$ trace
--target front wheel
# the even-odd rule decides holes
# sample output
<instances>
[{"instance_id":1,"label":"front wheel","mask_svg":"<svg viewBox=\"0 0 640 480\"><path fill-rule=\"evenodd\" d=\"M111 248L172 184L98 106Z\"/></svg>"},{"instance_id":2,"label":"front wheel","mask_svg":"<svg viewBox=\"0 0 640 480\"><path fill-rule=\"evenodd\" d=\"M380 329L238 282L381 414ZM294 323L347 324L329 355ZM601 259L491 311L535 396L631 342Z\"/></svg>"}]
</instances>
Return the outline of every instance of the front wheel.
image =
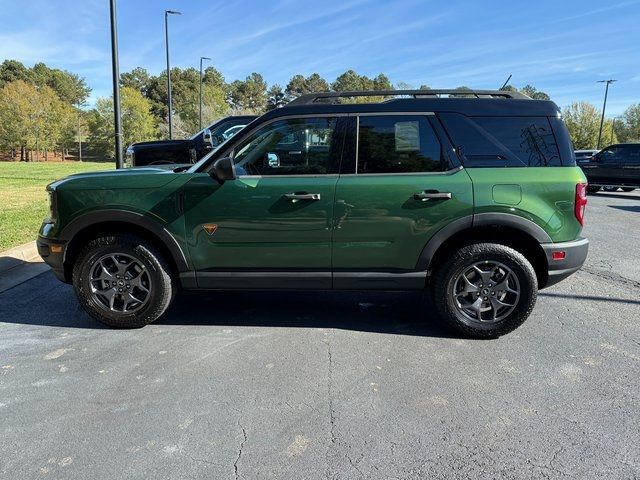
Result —
<instances>
[{"instance_id":1,"label":"front wheel","mask_svg":"<svg viewBox=\"0 0 640 480\"><path fill-rule=\"evenodd\" d=\"M635 190L635 187L622 187L622 191L625 192L630 192Z\"/></svg>"},{"instance_id":2,"label":"front wheel","mask_svg":"<svg viewBox=\"0 0 640 480\"><path fill-rule=\"evenodd\" d=\"M588 185L587 190L588 193L596 193L600 191L601 189L601 187L599 186L594 186Z\"/></svg>"},{"instance_id":3,"label":"front wheel","mask_svg":"<svg viewBox=\"0 0 640 480\"><path fill-rule=\"evenodd\" d=\"M170 267L160 252L151 244L136 236L115 234L103 236L90 241L78 255L73 271L73 282L78 299L84 310L95 319L113 328L134 328L141 327L156 320L170 305L176 290L175 281L170 274Z\"/></svg>"},{"instance_id":4,"label":"front wheel","mask_svg":"<svg viewBox=\"0 0 640 480\"><path fill-rule=\"evenodd\" d=\"M517 251L504 245L489 243L481 243L466 246L461 248L436 270L432 289L434 304L439 314L446 322L459 331L477 338L494 338L510 332L522 324L529 316L535 305L538 287L536 274L532 266L524 256Z\"/></svg>"}]
</instances>

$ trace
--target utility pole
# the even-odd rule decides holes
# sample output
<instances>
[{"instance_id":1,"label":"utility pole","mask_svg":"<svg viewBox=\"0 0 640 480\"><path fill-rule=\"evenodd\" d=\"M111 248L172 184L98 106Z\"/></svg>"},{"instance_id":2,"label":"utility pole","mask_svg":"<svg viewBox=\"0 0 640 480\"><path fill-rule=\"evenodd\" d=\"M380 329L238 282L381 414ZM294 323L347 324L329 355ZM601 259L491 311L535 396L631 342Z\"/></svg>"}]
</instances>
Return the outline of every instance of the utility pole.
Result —
<instances>
[{"instance_id":1,"label":"utility pole","mask_svg":"<svg viewBox=\"0 0 640 480\"><path fill-rule=\"evenodd\" d=\"M596 83L604 83L606 84L604 100L603 106L600 126L597 144L597 149L600 149L602 133L605 115L606 105L608 93L609 85L617 81L618 80L613 79L601 80Z\"/></svg>"},{"instance_id":2,"label":"utility pole","mask_svg":"<svg viewBox=\"0 0 640 480\"><path fill-rule=\"evenodd\" d=\"M200 71L199 106L199 130L202 130L202 119L203 99L203 60L212 60L208 57L200 57Z\"/></svg>"},{"instance_id":3,"label":"utility pole","mask_svg":"<svg viewBox=\"0 0 640 480\"><path fill-rule=\"evenodd\" d=\"M168 129L169 139L172 140L172 101L171 84L170 61L169 45L168 16L171 15L181 15L181 12L174 11L170 10L165 10L165 36L166 52L167 74L168 105Z\"/></svg>"},{"instance_id":4,"label":"utility pole","mask_svg":"<svg viewBox=\"0 0 640 480\"><path fill-rule=\"evenodd\" d=\"M111 37L112 55L112 69L114 112L115 142L116 166L117 170L123 168L121 114L119 79L119 65L118 54L117 31L116 5L114 0L110 0Z\"/></svg>"}]
</instances>

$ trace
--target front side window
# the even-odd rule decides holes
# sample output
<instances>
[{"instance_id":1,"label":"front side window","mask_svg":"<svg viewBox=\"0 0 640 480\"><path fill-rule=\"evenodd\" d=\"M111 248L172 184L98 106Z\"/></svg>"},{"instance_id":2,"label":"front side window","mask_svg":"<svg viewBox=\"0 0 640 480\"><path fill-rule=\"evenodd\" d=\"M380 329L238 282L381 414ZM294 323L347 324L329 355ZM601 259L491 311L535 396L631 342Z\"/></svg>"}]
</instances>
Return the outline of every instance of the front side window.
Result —
<instances>
[{"instance_id":1,"label":"front side window","mask_svg":"<svg viewBox=\"0 0 640 480\"><path fill-rule=\"evenodd\" d=\"M447 166L439 139L426 116L412 115L392 115L388 116L360 116L359 123L358 163L357 173L397 173L434 172L446 170Z\"/></svg>"},{"instance_id":2,"label":"front side window","mask_svg":"<svg viewBox=\"0 0 640 480\"><path fill-rule=\"evenodd\" d=\"M317 175L337 173L339 168L341 142L334 140L337 122L337 118L300 118L276 121L261 128L240 144L234 150L234 162L237 175Z\"/></svg>"}]
</instances>

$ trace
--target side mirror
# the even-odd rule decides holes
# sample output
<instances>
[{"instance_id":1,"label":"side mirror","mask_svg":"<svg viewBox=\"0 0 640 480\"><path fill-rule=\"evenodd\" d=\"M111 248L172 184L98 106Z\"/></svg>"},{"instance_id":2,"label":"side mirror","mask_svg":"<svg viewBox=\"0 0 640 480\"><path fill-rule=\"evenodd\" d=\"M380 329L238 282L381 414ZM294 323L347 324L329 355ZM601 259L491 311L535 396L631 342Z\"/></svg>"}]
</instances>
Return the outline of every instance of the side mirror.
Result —
<instances>
[{"instance_id":1,"label":"side mirror","mask_svg":"<svg viewBox=\"0 0 640 480\"><path fill-rule=\"evenodd\" d=\"M212 167L211 173L218 181L223 182L228 180L232 180L236 179L236 175L234 166L232 158L228 157L224 157L215 161Z\"/></svg>"},{"instance_id":2,"label":"side mirror","mask_svg":"<svg viewBox=\"0 0 640 480\"><path fill-rule=\"evenodd\" d=\"M280 163L279 156L275 153L267 153L266 155L267 159L267 163L270 168L276 168L280 167Z\"/></svg>"},{"instance_id":3,"label":"side mirror","mask_svg":"<svg viewBox=\"0 0 640 480\"><path fill-rule=\"evenodd\" d=\"M214 146L214 141L212 133L210 129L205 129L202 134L203 138L204 148L207 149L212 149L215 145Z\"/></svg>"}]
</instances>

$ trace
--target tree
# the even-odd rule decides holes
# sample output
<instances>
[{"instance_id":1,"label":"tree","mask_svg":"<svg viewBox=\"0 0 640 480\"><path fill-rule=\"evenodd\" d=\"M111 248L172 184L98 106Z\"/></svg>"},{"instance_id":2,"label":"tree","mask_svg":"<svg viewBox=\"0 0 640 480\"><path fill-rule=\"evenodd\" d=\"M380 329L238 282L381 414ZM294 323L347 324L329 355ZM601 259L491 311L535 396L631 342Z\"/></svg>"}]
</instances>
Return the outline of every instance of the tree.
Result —
<instances>
[{"instance_id":1,"label":"tree","mask_svg":"<svg viewBox=\"0 0 640 480\"><path fill-rule=\"evenodd\" d=\"M270 87L267 93L268 98L267 103L267 111L272 110L284 106L287 102L285 93L280 85L275 84Z\"/></svg>"},{"instance_id":2,"label":"tree","mask_svg":"<svg viewBox=\"0 0 640 480\"><path fill-rule=\"evenodd\" d=\"M21 148L21 160L28 159L28 152L35 150L45 152L45 159L49 152L60 146L64 130L68 125L72 113L72 107L60 99L54 90L47 86L40 88L34 86L22 80L17 80L6 84L0 91L0 145L5 148Z\"/></svg>"},{"instance_id":3,"label":"tree","mask_svg":"<svg viewBox=\"0 0 640 480\"><path fill-rule=\"evenodd\" d=\"M546 93L542 91L538 90L534 87L528 84L527 84L519 91L533 99L538 100L550 100L550 96Z\"/></svg>"},{"instance_id":4,"label":"tree","mask_svg":"<svg viewBox=\"0 0 640 480\"><path fill-rule=\"evenodd\" d=\"M622 115L622 121L616 122L616 133L620 133L621 141L630 142L640 142L640 103L636 103L628 107Z\"/></svg>"},{"instance_id":5,"label":"tree","mask_svg":"<svg viewBox=\"0 0 640 480\"><path fill-rule=\"evenodd\" d=\"M151 103L137 90L131 87L122 87L121 92L121 105L123 144L125 146L135 142L157 138L158 130L156 121L151 111ZM91 111L89 120L90 140L97 151L101 154L113 158L115 154L113 115L113 97L97 99L95 108Z\"/></svg>"},{"instance_id":6,"label":"tree","mask_svg":"<svg viewBox=\"0 0 640 480\"><path fill-rule=\"evenodd\" d=\"M145 68L137 67L130 72L125 72L120 75L120 87L130 87L139 91L146 96L150 85L151 76Z\"/></svg>"},{"instance_id":7,"label":"tree","mask_svg":"<svg viewBox=\"0 0 640 480\"><path fill-rule=\"evenodd\" d=\"M30 76L34 84L41 87L47 86L53 89L62 100L70 104L83 104L86 100L91 90L86 84L85 80L77 75L64 70L48 68L44 63L37 63L32 67Z\"/></svg>"},{"instance_id":8,"label":"tree","mask_svg":"<svg viewBox=\"0 0 640 480\"><path fill-rule=\"evenodd\" d=\"M0 88L9 83L17 80L21 80L25 82L30 82L30 72L20 61L6 59L0 66Z\"/></svg>"},{"instance_id":9,"label":"tree","mask_svg":"<svg viewBox=\"0 0 640 480\"><path fill-rule=\"evenodd\" d=\"M328 82L317 73L314 73L306 78L302 75L296 75L290 80L285 89L286 99L290 101L299 96L310 93L321 92L327 92L330 88Z\"/></svg>"},{"instance_id":10,"label":"tree","mask_svg":"<svg viewBox=\"0 0 640 480\"><path fill-rule=\"evenodd\" d=\"M569 131L575 149L594 149L597 145L600 123L600 111L593 105L587 102L582 101L574 102L563 110L563 117ZM615 143L617 139L615 132L612 133L612 124L611 120L607 120L603 126L602 143L605 144L611 141Z\"/></svg>"},{"instance_id":11,"label":"tree","mask_svg":"<svg viewBox=\"0 0 640 480\"><path fill-rule=\"evenodd\" d=\"M267 102L267 85L262 76L257 73L252 73L243 81L237 80L232 83L229 88L229 102L236 112L261 114L265 110Z\"/></svg>"},{"instance_id":12,"label":"tree","mask_svg":"<svg viewBox=\"0 0 640 480\"><path fill-rule=\"evenodd\" d=\"M378 75L372 79L364 75L360 75L353 70L348 70L336 78L331 86L333 90L338 92L343 91L360 91L383 90L394 90L393 86L387 76L383 74ZM351 99L345 99L345 101L349 101L353 103L374 103L384 100L383 96L370 96L366 97L355 97Z\"/></svg>"},{"instance_id":13,"label":"tree","mask_svg":"<svg viewBox=\"0 0 640 480\"><path fill-rule=\"evenodd\" d=\"M529 84L519 89L511 85L507 85L501 88L502 91L517 92L522 93L528 96L533 99L538 100L550 100L550 96L545 92L541 91Z\"/></svg>"}]
</instances>

